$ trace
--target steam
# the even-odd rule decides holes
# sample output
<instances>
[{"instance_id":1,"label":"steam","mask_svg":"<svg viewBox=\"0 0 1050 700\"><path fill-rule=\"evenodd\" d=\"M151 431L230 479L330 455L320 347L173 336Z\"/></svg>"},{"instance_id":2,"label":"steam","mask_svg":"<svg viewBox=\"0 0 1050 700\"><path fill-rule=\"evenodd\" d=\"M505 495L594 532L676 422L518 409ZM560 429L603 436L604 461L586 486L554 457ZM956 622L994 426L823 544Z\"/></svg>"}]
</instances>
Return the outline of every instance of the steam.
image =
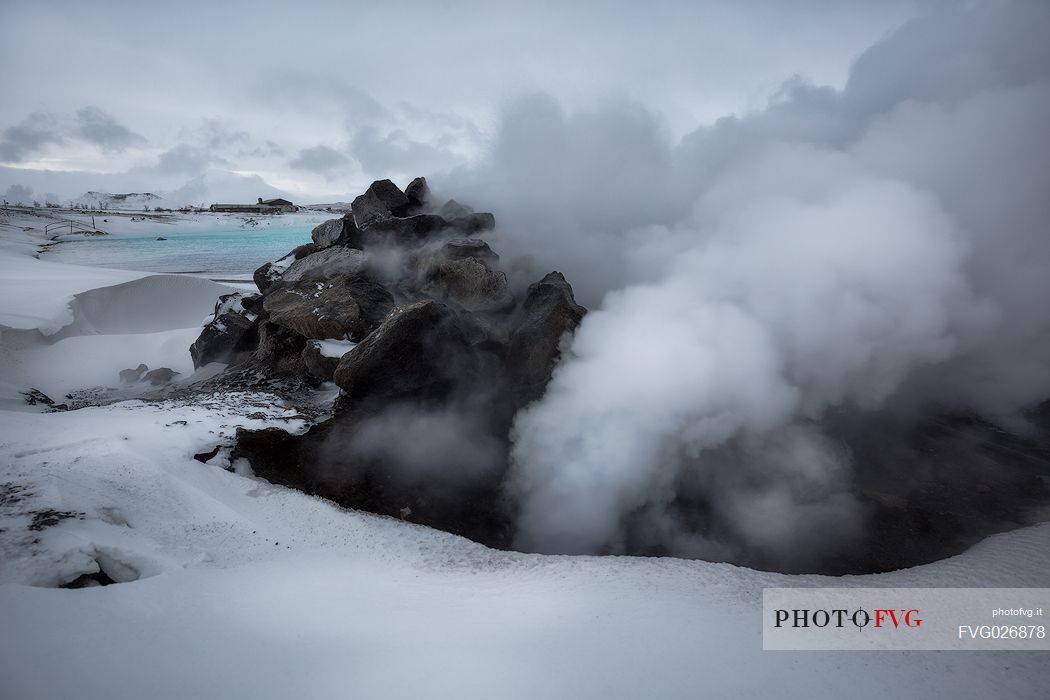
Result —
<instances>
[{"instance_id":1,"label":"steam","mask_svg":"<svg viewBox=\"0 0 1050 700\"><path fill-rule=\"evenodd\" d=\"M512 492L519 502L518 544L526 549L562 552L621 551L639 539L677 552L718 557L728 546L783 551L842 546L857 529L860 515L850 492L851 454L823 425L830 411L894 414L929 408L974 410L1017 427L1020 410L1050 396L1050 274L1050 139L1050 46L1041 39L1050 23L1050 9L1038 3L994 3L913 20L857 58L845 89L817 88L794 78L763 112L720 120L671 146L657 116L627 104L569 116L543 96L517 104L508 112L488 166L449 179L501 214L501 250L530 255L538 269L560 267L592 308L542 400L518 414L514 429ZM700 503L705 523L684 523L677 503Z\"/></svg>"},{"instance_id":2,"label":"steam","mask_svg":"<svg viewBox=\"0 0 1050 700\"><path fill-rule=\"evenodd\" d=\"M425 482L433 489L441 483L451 487L487 478L500 460L504 447L483 428L483 421L467 409L458 407L428 410L424 407L396 404L378 415L367 418L358 424L343 449L365 463L380 463L389 477L406 484Z\"/></svg>"}]
</instances>

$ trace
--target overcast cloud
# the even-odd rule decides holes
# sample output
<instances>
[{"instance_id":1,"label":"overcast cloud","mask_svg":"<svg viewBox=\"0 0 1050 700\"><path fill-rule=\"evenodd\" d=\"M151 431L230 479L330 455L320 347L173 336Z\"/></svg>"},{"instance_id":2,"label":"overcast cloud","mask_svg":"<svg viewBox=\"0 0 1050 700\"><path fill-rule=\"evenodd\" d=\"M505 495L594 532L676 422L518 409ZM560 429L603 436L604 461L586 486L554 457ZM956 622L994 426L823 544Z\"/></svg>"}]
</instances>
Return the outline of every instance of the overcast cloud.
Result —
<instances>
[{"instance_id":1,"label":"overcast cloud","mask_svg":"<svg viewBox=\"0 0 1050 700\"><path fill-rule=\"evenodd\" d=\"M4 100L0 101L0 163L38 170L85 171L80 176L55 178L66 197L123 182L117 175L134 171L140 178L134 189L176 190L175 174L222 181L229 172L256 174L274 188L303 200L350 197L377 177L403 179L450 169L485 155L507 104L540 92L571 113L611 100L643 104L675 139L723 115L761 108L784 80L798 73L814 83L842 87L851 59L872 42L927 7L916 0L884 2L723 3L713 2L509 4L460 2L356 3L318 2L297 5L294 12L256 3L185 3L165 9L150 3L114 1L95 3L6 1L0 8L0 52ZM32 182L34 177L0 169L0 187ZM74 46L76 51L39 51L43 37L50 46Z\"/></svg>"}]
</instances>

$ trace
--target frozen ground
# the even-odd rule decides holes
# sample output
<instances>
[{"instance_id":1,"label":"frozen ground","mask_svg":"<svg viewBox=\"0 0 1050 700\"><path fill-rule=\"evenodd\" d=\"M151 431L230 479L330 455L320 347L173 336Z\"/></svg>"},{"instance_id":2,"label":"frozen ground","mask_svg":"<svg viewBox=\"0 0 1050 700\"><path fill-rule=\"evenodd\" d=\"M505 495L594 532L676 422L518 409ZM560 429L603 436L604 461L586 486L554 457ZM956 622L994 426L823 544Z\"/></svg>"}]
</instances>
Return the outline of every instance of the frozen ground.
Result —
<instances>
[{"instance_id":1,"label":"frozen ground","mask_svg":"<svg viewBox=\"0 0 1050 700\"><path fill-rule=\"evenodd\" d=\"M402 522L344 510L308 496L225 470L223 450L205 465L192 457L229 440L236 426L304 428L296 410L265 394L219 394L194 403L132 401L69 412L45 413L20 401L17 391L33 386L56 393L83 388L138 362L176 365L209 310L209 287L152 277L84 297L70 309L72 295L141 279L133 273L48 265L30 257L36 233L3 231L0 251L3 291L0 297L0 373L0 695L6 698L241 698L334 697L581 698L885 698L1046 698L1050 669L1046 653L762 653L758 616L764 585L931 586L1050 586L1050 524L993 537L961 556L903 572L836 579L768 574L726 565L668 559L556 557L492 551L463 539ZM72 590L55 587L86 574L102 574L117 584ZM162 298L183 299L162 313L149 312Z\"/></svg>"}]
</instances>

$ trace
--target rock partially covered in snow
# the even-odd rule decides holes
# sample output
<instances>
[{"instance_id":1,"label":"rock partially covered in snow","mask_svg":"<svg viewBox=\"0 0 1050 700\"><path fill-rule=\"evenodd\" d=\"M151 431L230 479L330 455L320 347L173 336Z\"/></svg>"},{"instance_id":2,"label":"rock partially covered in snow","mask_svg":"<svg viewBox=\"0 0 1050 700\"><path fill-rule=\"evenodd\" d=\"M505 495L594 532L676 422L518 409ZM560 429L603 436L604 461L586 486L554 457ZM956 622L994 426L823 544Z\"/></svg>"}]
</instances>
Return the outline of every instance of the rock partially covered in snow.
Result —
<instances>
[{"instance_id":1,"label":"rock partially covered in snow","mask_svg":"<svg viewBox=\"0 0 1050 700\"><path fill-rule=\"evenodd\" d=\"M226 312L220 314L211 322L206 325L200 335L190 348L190 352L194 368L199 368L211 362L228 362L235 353L252 349L246 340L255 340L251 333L255 323L243 313Z\"/></svg>"},{"instance_id":2,"label":"rock partially covered in snow","mask_svg":"<svg viewBox=\"0 0 1050 700\"><path fill-rule=\"evenodd\" d=\"M331 379L342 390L329 419L302 436L240 434L234 454L249 459L256 475L331 498L344 505L391 515L410 512L411 519L502 547L510 542L509 516L503 502L509 434L515 410L543 392L560 355L561 341L576 328L585 311L574 301L571 286L555 272L531 287L523 308L518 311L499 257L478 235L495 227L495 217L450 201L434 214L426 181L417 177L403 193L388 180L375 181L353 204L352 216L328 221L313 230L313 242L262 268L255 275L262 299L244 303L259 315L242 343L255 349L242 365L253 381L296 381L312 387ZM415 477L419 469L441 472L441 483Z\"/></svg>"},{"instance_id":3,"label":"rock partially covered in snow","mask_svg":"<svg viewBox=\"0 0 1050 700\"><path fill-rule=\"evenodd\" d=\"M301 357L304 365L311 376L322 381L331 381L343 353L337 355L332 353L332 348L324 344L331 341L310 340L304 348ZM352 342L340 343L346 351L353 347Z\"/></svg>"},{"instance_id":4,"label":"rock partially covered in snow","mask_svg":"<svg viewBox=\"0 0 1050 700\"><path fill-rule=\"evenodd\" d=\"M243 315L252 313L252 309L255 301L261 298L259 295L250 294L246 294L242 292L236 292L220 296L215 306L213 313L213 318L217 318L222 315L229 313L239 314Z\"/></svg>"},{"instance_id":5,"label":"rock partially covered in snow","mask_svg":"<svg viewBox=\"0 0 1050 700\"><path fill-rule=\"evenodd\" d=\"M309 339L349 338L357 340L365 337L393 307L394 301L389 292L369 276L357 274L340 276L327 281L303 281L283 284L265 298L264 307L270 322L291 329Z\"/></svg>"},{"instance_id":6,"label":"rock partially covered in snow","mask_svg":"<svg viewBox=\"0 0 1050 700\"><path fill-rule=\"evenodd\" d=\"M327 280L344 275L361 273L365 270L368 259L368 255L357 249L338 246L332 246L307 255L293 262L278 279L279 282L306 282Z\"/></svg>"},{"instance_id":7,"label":"rock partially covered in snow","mask_svg":"<svg viewBox=\"0 0 1050 700\"><path fill-rule=\"evenodd\" d=\"M253 275L253 279L260 292L264 294L272 287L279 282L283 273L296 261L294 251L277 261L266 263L255 271Z\"/></svg>"}]
</instances>

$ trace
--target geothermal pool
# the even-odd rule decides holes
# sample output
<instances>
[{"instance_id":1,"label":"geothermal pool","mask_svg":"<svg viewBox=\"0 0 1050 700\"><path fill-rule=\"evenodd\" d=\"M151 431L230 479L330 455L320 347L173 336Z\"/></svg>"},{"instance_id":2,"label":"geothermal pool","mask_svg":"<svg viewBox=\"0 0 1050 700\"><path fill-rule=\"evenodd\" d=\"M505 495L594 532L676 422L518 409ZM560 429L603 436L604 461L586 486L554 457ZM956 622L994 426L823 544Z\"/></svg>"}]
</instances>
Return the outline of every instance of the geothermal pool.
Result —
<instances>
[{"instance_id":1,"label":"geothermal pool","mask_svg":"<svg viewBox=\"0 0 1050 700\"><path fill-rule=\"evenodd\" d=\"M58 238L59 244L49 247L40 257L53 262L162 273L183 273L204 275L209 277L239 279L248 276L263 263L279 258L297 246L309 242L312 224L299 227L261 230L224 230L188 231L169 225L150 226L139 233L117 233L96 237L64 236ZM162 236L167 240L156 240Z\"/></svg>"}]
</instances>

